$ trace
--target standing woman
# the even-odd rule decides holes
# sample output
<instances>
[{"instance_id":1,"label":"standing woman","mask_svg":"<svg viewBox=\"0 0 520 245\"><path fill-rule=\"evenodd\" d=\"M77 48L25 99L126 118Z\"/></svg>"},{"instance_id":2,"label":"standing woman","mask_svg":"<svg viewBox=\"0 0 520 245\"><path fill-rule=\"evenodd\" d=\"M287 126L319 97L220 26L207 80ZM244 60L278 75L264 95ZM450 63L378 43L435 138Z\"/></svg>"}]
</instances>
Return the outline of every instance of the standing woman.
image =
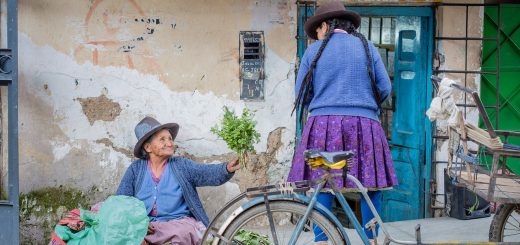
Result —
<instances>
[{"instance_id":1,"label":"standing woman","mask_svg":"<svg viewBox=\"0 0 520 245\"><path fill-rule=\"evenodd\" d=\"M376 208L380 213L382 189L388 189L398 184L387 140L378 118L381 111L380 105L390 94L391 84L385 68L377 49L360 33L356 31L361 21L360 15L355 12L347 10L341 2L336 1L324 4L317 9L316 14L306 21L304 28L309 37L318 40L307 48L301 62L297 77L295 109L309 113L288 177L288 181L315 180L322 174L322 170L312 170L305 164L303 152L308 149L317 149L330 152L350 150L354 152L353 163L349 173L359 179L363 186L369 189L369 195ZM363 226L374 217L365 200L362 197L361 206ZM336 185L346 191L354 191L355 185L344 177L335 178ZM318 197L318 201L330 209L334 196L329 192L323 192ZM316 243L325 242L329 239L318 228L314 230ZM365 232L372 243L375 239L370 231L365 228ZM299 113L299 122L305 117Z\"/></svg>"}]
</instances>

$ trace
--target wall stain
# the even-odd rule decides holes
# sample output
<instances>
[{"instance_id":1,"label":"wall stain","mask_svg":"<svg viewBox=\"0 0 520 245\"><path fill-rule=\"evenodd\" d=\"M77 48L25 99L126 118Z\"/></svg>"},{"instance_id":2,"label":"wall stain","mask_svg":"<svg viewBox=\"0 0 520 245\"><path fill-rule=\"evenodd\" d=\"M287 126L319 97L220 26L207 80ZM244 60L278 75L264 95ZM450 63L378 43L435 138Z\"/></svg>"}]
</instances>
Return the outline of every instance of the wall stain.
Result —
<instances>
[{"instance_id":1,"label":"wall stain","mask_svg":"<svg viewBox=\"0 0 520 245\"><path fill-rule=\"evenodd\" d=\"M243 191L250 187L259 186L269 184L269 178L268 171L271 166L278 164L276 156L277 153L283 145L282 140L282 134L285 127L278 127L269 133L267 141L267 147L266 151L258 154L251 154L246 165L246 169L238 171L237 178L241 179L239 188Z\"/></svg>"},{"instance_id":2,"label":"wall stain","mask_svg":"<svg viewBox=\"0 0 520 245\"><path fill-rule=\"evenodd\" d=\"M80 98L76 99L80 102L83 112L86 116L90 124L93 125L95 121L113 121L116 117L120 115L121 110L121 106L116 102L114 102L108 98L104 95L96 97Z\"/></svg>"},{"instance_id":3,"label":"wall stain","mask_svg":"<svg viewBox=\"0 0 520 245\"><path fill-rule=\"evenodd\" d=\"M133 153L133 151L129 149L115 146L113 142L109 139L107 138L103 138L95 141L96 143L101 144L102 144L113 149L117 152L119 152L123 154L129 158L132 159L134 158Z\"/></svg>"},{"instance_id":4,"label":"wall stain","mask_svg":"<svg viewBox=\"0 0 520 245\"><path fill-rule=\"evenodd\" d=\"M246 165L246 169L241 169L236 172L231 182L234 182L238 184L241 191L245 191L249 187L259 186L269 184L269 178L268 171L270 167L276 164L279 164L277 160L276 155L283 145L282 140L282 134L286 127L278 127L269 133L267 141L267 148L265 152L254 154L250 154ZM184 152L179 154L179 156L187 158L197 162L226 162L231 160L237 156L235 153L230 153L205 157L197 157L188 153Z\"/></svg>"}]
</instances>

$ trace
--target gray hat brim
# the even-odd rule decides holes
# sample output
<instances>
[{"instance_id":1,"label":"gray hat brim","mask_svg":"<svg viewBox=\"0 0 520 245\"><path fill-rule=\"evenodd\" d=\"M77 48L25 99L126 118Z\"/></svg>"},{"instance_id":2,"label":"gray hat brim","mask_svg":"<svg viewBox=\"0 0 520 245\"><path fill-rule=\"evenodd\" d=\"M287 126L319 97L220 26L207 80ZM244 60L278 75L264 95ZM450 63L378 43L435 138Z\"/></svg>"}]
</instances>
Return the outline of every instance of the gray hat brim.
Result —
<instances>
[{"instance_id":1,"label":"gray hat brim","mask_svg":"<svg viewBox=\"0 0 520 245\"><path fill-rule=\"evenodd\" d=\"M138 141L134 147L133 152L134 156L141 159L144 157L141 150L144 143L145 142L154 134L159 131L163 129L167 129L171 132L172 140L175 140L176 137L179 129L179 125L176 123L166 123L153 129L148 132L139 140Z\"/></svg>"}]
</instances>

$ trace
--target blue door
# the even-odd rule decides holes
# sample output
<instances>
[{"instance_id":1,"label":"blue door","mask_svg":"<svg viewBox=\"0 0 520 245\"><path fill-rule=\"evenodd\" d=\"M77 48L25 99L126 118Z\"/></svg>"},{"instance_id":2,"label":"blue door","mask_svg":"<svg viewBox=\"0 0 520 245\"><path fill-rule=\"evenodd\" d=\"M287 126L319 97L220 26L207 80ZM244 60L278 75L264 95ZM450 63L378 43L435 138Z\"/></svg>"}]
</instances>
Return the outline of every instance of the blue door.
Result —
<instances>
[{"instance_id":1,"label":"blue door","mask_svg":"<svg viewBox=\"0 0 520 245\"><path fill-rule=\"evenodd\" d=\"M347 7L361 14L362 22L359 31L372 41L379 51L393 83L393 90L391 98L384 103L380 121L385 130L390 145L399 184L391 190L384 191L383 198L382 218L386 221L394 221L421 218L428 215L429 205L430 153L425 150L430 148L431 136L430 131L431 127L425 116L426 108L431 99L431 85L428 78L431 74L431 70L432 12L431 8L415 7ZM299 8L300 23L304 23L304 18L314 13L307 8ZM304 34L300 31L299 55L303 54L302 47L306 46L302 38Z\"/></svg>"},{"instance_id":2,"label":"blue door","mask_svg":"<svg viewBox=\"0 0 520 245\"><path fill-rule=\"evenodd\" d=\"M425 187L424 169L425 161L425 111L427 103L427 92L426 87L429 82L427 74L427 46L428 42L427 23L424 17L412 16L398 16L396 23L396 34L397 42L395 54L393 89L395 96L395 106L392 116L392 129L390 142L394 166L398 175L399 185L391 190L384 192L383 197L384 203L382 215L388 221L414 219L424 217L422 208L424 200L428 198L423 191Z\"/></svg>"}]
</instances>

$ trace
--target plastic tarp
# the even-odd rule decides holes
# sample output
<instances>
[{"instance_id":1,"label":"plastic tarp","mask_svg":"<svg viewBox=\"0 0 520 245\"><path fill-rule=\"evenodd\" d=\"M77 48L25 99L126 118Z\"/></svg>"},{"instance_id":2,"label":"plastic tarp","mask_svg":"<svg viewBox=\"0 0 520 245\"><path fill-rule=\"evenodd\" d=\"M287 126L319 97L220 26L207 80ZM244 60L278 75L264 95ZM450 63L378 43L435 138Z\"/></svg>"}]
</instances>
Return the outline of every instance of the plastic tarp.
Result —
<instances>
[{"instance_id":1,"label":"plastic tarp","mask_svg":"<svg viewBox=\"0 0 520 245\"><path fill-rule=\"evenodd\" d=\"M141 244L147 232L149 219L143 202L133 197L125 196L112 196L105 200L97 213L81 209L81 219L87 224L85 228L78 232L72 232L67 226L57 225L54 232L63 240L72 245L97 244Z\"/></svg>"}]
</instances>

